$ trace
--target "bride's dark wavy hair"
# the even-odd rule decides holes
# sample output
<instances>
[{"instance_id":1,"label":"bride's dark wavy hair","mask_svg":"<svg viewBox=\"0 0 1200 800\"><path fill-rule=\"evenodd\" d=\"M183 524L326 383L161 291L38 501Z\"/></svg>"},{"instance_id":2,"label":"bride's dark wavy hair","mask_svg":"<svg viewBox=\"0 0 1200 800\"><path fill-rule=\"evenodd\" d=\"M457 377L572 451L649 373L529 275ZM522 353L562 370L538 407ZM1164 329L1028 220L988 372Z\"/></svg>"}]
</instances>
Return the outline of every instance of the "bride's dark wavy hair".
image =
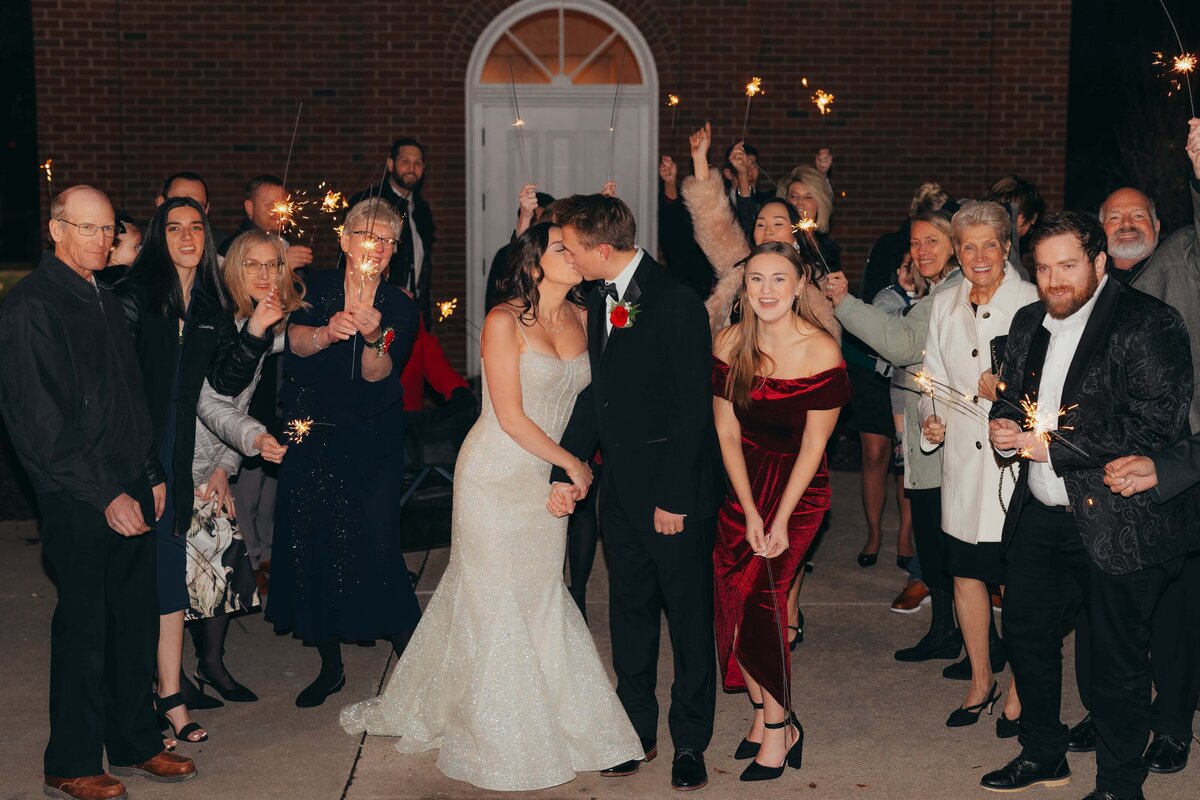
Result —
<instances>
[{"instance_id":1,"label":"bride's dark wavy hair","mask_svg":"<svg viewBox=\"0 0 1200 800\"><path fill-rule=\"evenodd\" d=\"M520 307L520 318L531 324L537 320L540 297L539 286L545 275L540 263L549 246L550 229L561 227L554 223L542 222L531 226L510 245L505 276L497 282L497 286L505 301L513 302ZM577 304L581 301L577 288L568 293L568 300Z\"/></svg>"}]
</instances>

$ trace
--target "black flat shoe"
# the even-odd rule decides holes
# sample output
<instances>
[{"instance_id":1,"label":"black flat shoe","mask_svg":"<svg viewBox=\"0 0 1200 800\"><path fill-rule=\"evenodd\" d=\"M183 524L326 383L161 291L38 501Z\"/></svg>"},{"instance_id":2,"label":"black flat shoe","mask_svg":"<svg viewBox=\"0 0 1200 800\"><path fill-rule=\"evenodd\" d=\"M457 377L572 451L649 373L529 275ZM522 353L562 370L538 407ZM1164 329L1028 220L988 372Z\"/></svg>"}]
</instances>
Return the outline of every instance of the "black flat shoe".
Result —
<instances>
[{"instance_id":1,"label":"black flat shoe","mask_svg":"<svg viewBox=\"0 0 1200 800\"><path fill-rule=\"evenodd\" d=\"M169 711L182 706L186 708L182 693L178 692L165 698L154 695L154 704L158 717L160 731L170 730L173 738L181 742L196 743L207 741L209 737L200 724L193 721L176 730L174 724L167 715ZM191 737L198 732L201 734L196 738Z\"/></svg>"},{"instance_id":2,"label":"black flat shoe","mask_svg":"<svg viewBox=\"0 0 1200 800\"><path fill-rule=\"evenodd\" d=\"M903 570L907 570L909 566L912 556L897 555L896 561L897 567Z\"/></svg>"},{"instance_id":3,"label":"black flat shoe","mask_svg":"<svg viewBox=\"0 0 1200 800\"><path fill-rule=\"evenodd\" d=\"M1093 752L1096 748L1096 733L1090 712L1070 730L1068 736L1068 752Z\"/></svg>"},{"instance_id":4,"label":"black flat shoe","mask_svg":"<svg viewBox=\"0 0 1200 800\"><path fill-rule=\"evenodd\" d=\"M689 791L699 789L706 785L708 781L707 773L702 754L690 749L684 748L676 751L673 761L671 785L673 789L681 791Z\"/></svg>"},{"instance_id":5,"label":"black flat shoe","mask_svg":"<svg viewBox=\"0 0 1200 800\"><path fill-rule=\"evenodd\" d=\"M997 738L1003 739L1015 737L1019 735L1019 720L1009 720L1002 712L1002 716L996 720L996 734Z\"/></svg>"},{"instance_id":6,"label":"black flat shoe","mask_svg":"<svg viewBox=\"0 0 1200 800\"><path fill-rule=\"evenodd\" d=\"M1001 769L988 773L982 777L980 783L983 788L998 792L1015 792L1037 785L1043 785L1048 787L1064 785L1070 782L1071 773L1065 757L1056 764L1044 764L1025 759L1018 756Z\"/></svg>"},{"instance_id":7,"label":"black flat shoe","mask_svg":"<svg viewBox=\"0 0 1200 800\"><path fill-rule=\"evenodd\" d=\"M960 631L956 628L948 633L940 633L928 632L915 646L896 651L894 657L897 661L913 663L937 659L954 659L958 657L962 649L962 639Z\"/></svg>"},{"instance_id":8,"label":"black flat shoe","mask_svg":"<svg viewBox=\"0 0 1200 800\"><path fill-rule=\"evenodd\" d=\"M334 678L321 674L295 698L295 706L302 708L308 708L317 707L323 704L327 697L339 691L344 687L346 682L344 669Z\"/></svg>"},{"instance_id":9,"label":"black flat shoe","mask_svg":"<svg viewBox=\"0 0 1200 800\"><path fill-rule=\"evenodd\" d=\"M878 558L878 551L872 553L860 552L857 557L857 563L862 568L866 568L876 565Z\"/></svg>"},{"instance_id":10,"label":"black flat shoe","mask_svg":"<svg viewBox=\"0 0 1200 800\"><path fill-rule=\"evenodd\" d=\"M802 765L804 733L799 721L795 719L794 715L790 715L787 719L779 723L764 723L764 727L773 730L785 728L791 723L797 729L798 735L796 740L788 751L782 764L777 767L769 767L756 761L751 762L740 776L740 780L746 782L772 780L781 777L786 767L790 766L795 769L800 769Z\"/></svg>"},{"instance_id":11,"label":"black flat shoe","mask_svg":"<svg viewBox=\"0 0 1200 800\"><path fill-rule=\"evenodd\" d=\"M946 727L964 727L975 724L978 720L985 707L990 716L993 712L994 706L1000 698L1001 694L998 688L998 684L994 682L985 700L980 703L955 709L947 718Z\"/></svg>"},{"instance_id":12,"label":"black flat shoe","mask_svg":"<svg viewBox=\"0 0 1200 800\"><path fill-rule=\"evenodd\" d=\"M230 676L231 686L223 686L203 674L198 666L193 676L202 695L205 690L205 686L210 686L227 702L256 702L258 698L256 694Z\"/></svg>"},{"instance_id":13,"label":"black flat shoe","mask_svg":"<svg viewBox=\"0 0 1200 800\"><path fill-rule=\"evenodd\" d=\"M1172 774L1180 771L1186 767L1190 749L1190 742L1186 740L1181 740L1162 734L1155 734L1145 753L1144 760L1149 771L1158 774Z\"/></svg>"},{"instance_id":14,"label":"black flat shoe","mask_svg":"<svg viewBox=\"0 0 1200 800\"><path fill-rule=\"evenodd\" d=\"M627 777L637 773L641 763L653 761L657 754L657 750L656 746L652 746L646 753L643 759L633 759L603 770L599 773L603 777Z\"/></svg>"},{"instance_id":15,"label":"black flat shoe","mask_svg":"<svg viewBox=\"0 0 1200 800\"><path fill-rule=\"evenodd\" d=\"M744 760L754 758L758 753L762 743L751 742L748 738L743 738L735 750L734 757L737 760ZM752 707L756 710L762 710L765 706L761 703L751 702Z\"/></svg>"}]
</instances>

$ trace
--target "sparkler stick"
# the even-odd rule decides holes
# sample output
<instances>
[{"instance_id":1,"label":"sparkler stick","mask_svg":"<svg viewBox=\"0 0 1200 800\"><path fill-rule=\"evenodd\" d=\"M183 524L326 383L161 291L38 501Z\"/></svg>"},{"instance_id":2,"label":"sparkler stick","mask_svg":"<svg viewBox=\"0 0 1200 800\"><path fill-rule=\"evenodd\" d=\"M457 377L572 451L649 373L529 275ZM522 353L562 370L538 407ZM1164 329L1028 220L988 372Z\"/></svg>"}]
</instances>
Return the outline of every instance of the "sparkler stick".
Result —
<instances>
[{"instance_id":1,"label":"sparkler stick","mask_svg":"<svg viewBox=\"0 0 1200 800\"><path fill-rule=\"evenodd\" d=\"M318 208L319 212L334 218L342 210L348 207L348 202L342 193L329 188L327 182L323 181L317 186L318 190L326 189L325 193L321 200ZM308 247L312 248L320 226L315 224ZM338 228L334 227L335 232L338 232Z\"/></svg>"},{"instance_id":2,"label":"sparkler stick","mask_svg":"<svg viewBox=\"0 0 1200 800\"><path fill-rule=\"evenodd\" d=\"M668 94L666 105L672 110L671 133L674 134L675 128L677 109L680 102L680 96L673 94Z\"/></svg>"},{"instance_id":3,"label":"sparkler stick","mask_svg":"<svg viewBox=\"0 0 1200 800\"><path fill-rule=\"evenodd\" d=\"M53 178L52 165L53 159L49 157L40 167L44 174L47 182L47 201L46 205L47 223L50 217L50 210L53 200Z\"/></svg>"},{"instance_id":4,"label":"sparkler stick","mask_svg":"<svg viewBox=\"0 0 1200 800\"><path fill-rule=\"evenodd\" d=\"M758 94L763 93L761 77L754 76L750 82L745 86L745 92L747 100L742 131L739 141L744 142L746 136L751 103L752 99Z\"/></svg>"},{"instance_id":5,"label":"sparkler stick","mask_svg":"<svg viewBox=\"0 0 1200 800\"><path fill-rule=\"evenodd\" d=\"M294 122L293 130L287 156L285 163L285 168L282 181L285 192L286 191L288 175L296 137L298 129L298 125L303 106L303 100L299 104L296 116ZM276 234L282 236L283 224L283 218L278 216L279 222Z\"/></svg>"},{"instance_id":6,"label":"sparkler stick","mask_svg":"<svg viewBox=\"0 0 1200 800\"><path fill-rule=\"evenodd\" d=\"M508 52L508 64L510 75L510 83L515 117L512 127L516 128L522 171L527 183L533 183L525 151L525 146L523 133L525 122L521 116L518 103L515 79L512 62L512 53Z\"/></svg>"},{"instance_id":7,"label":"sparkler stick","mask_svg":"<svg viewBox=\"0 0 1200 800\"><path fill-rule=\"evenodd\" d=\"M937 417L936 399L934 393L934 383L932 375L924 370L920 370L913 377L914 382L923 392L927 393L931 400L933 407L933 416Z\"/></svg>"},{"instance_id":8,"label":"sparkler stick","mask_svg":"<svg viewBox=\"0 0 1200 800\"><path fill-rule=\"evenodd\" d=\"M815 232L818 226L816 220L811 218L804 214L799 222L793 226L794 232L806 234L810 242L828 273L832 271L822 253L820 247L815 238Z\"/></svg>"},{"instance_id":9,"label":"sparkler stick","mask_svg":"<svg viewBox=\"0 0 1200 800\"><path fill-rule=\"evenodd\" d=\"M1193 119L1197 116L1195 102L1190 79L1190 73L1195 70L1197 62L1196 56L1184 51L1184 47L1175 22L1164 0L1158 0L1173 30L1181 54L1173 60L1173 71L1183 75L1186 83L1189 102Z\"/></svg>"},{"instance_id":10,"label":"sparkler stick","mask_svg":"<svg viewBox=\"0 0 1200 800\"><path fill-rule=\"evenodd\" d=\"M286 436L292 443L299 444L311 433L319 431L322 429L330 429L334 427L333 423L314 422L311 418L297 418L289 421L286 426Z\"/></svg>"},{"instance_id":11,"label":"sparkler stick","mask_svg":"<svg viewBox=\"0 0 1200 800\"><path fill-rule=\"evenodd\" d=\"M621 85L623 77L623 71L626 55L628 52L628 45L622 51L621 60L619 66L617 83L614 92L614 96L612 110L610 117L609 140L608 176L605 183L611 182L615 155L615 120Z\"/></svg>"}]
</instances>

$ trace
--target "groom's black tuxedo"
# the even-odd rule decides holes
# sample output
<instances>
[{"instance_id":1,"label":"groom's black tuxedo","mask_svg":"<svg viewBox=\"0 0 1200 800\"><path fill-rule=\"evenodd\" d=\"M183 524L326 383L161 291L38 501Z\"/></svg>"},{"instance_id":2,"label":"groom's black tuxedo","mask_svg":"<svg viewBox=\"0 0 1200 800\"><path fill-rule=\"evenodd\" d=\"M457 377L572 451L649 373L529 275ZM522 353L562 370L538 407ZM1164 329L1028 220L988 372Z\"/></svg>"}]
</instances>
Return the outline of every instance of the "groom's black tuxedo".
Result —
<instances>
[{"instance_id":1,"label":"groom's black tuxedo","mask_svg":"<svg viewBox=\"0 0 1200 800\"><path fill-rule=\"evenodd\" d=\"M657 741L658 703L655 695L661 614L665 609L674 650L675 674L669 720L674 746L703 752L711 738L715 696L715 660L712 623L712 550L715 533L715 513L724 495L723 475L712 412L711 341L705 308L694 291L676 280L645 253L621 299L636 305L638 312L632 326L606 332L607 302L598 286L588 298L588 325L592 383L581 392L562 439L564 448L586 460L599 444L604 465L600 499L602 533L610 578L610 618L618 696L648 751ZM656 533L653 520L655 508L685 516L683 531L672 536ZM550 480L568 482L566 475L556 467Z\"/></svg>"}]
</instances>

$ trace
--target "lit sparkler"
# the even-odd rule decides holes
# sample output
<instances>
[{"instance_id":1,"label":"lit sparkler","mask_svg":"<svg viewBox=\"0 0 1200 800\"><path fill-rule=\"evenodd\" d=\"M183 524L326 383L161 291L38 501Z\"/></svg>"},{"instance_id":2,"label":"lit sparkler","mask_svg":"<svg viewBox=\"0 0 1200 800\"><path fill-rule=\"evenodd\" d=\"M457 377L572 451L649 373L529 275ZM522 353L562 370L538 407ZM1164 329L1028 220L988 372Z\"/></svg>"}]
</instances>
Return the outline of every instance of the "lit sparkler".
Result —
<instances>
[{"instance_id":1,"label":"lit sparkler","mask_svg":"<svg viewBox=\"0 0 1200 800\"><path fill-rule=\"evenodd\" d=\"M284 200L272 204L270 215L276 220L278 233L281 237L287 232L301 237L304 232L303 228L308 219L306 210L310 203L301 189L289 194Z\"/></svg>"},{"instance_id":2,"label":"lit sparkler","mask_svg":"<svg viewBox=\"0 0 1200 800\"><path fill-rule=\"evenodd\" d=\"M39 166L43 172L48 183L52 185L53 180L52 164L53 160L52 158L47 160Z\"/></svg>"},{"instance_id":3,"label":"lit sparkler","mask_svg":"<svg viewBox=\"0 0 1200 800\"><path fill-rule=\"evenodd\" d=\"M928 394L931 400L933 407L933 416L937 416L936 400L934 395L935 385L935 381L932 374L923 369L912 375L913 382L922 393Z\"/></svg>"},{"instance_id":4,"label":"lit sparkler","mask_svg":"<svg viewBox=\"0 0 1200 800\"><path fill-rule=\"evenodd\" d=\"M288 438L294 443L299 444L308 436L312 429L313 424L313 420L309 419L294 419L289 422L287 428Z\"/></svg>"},{"instance_id":5,"label":"lit sparkler","mask_svg":"<svg viewBox=\"0 0 1200 800\"><path fill-rule=\"evenodd\" d=\"M819 112L823 116L829 114L831 111L830 107L834 101L836 95L827 92L822 89L817 89L815 94L812 95L811 100L816 106Z\"/></svg>"},{"instance_id":6,"label":"lit sparkler","mask_svg":"<svg viewBox=\"0 0 1200 800\"><path fill-rule=\"evenodd\" d=\"M457 307L458 302L458 298L453 298L449 300L441 301L436 303L439 313L438 323L442 322L446 319L453 315Z\"/></svg>"},{"instance_id":7,"label":"lit sparkler","mask_svg":"<svg viewBox=\"0 0 1200 800\"><path fill-rule=\"evenodd\" d=\"M750 82L745 85L745 92L747 99L742 132L739 141L745 141L748 124L751 102L756 95L764 93L761 77L754 76Z\"/></svg>"},{"instance_id":8,"label":"lit sparkler","mask_svg":"<svg viewBox=\"0 0 1200 800\"><path fill-rule=\"evenodd\" d=\"M672 111L672 117L671 128L672 134L675 130L677 110L680 101L680 96L673 94L668 94L666 104Z\"/></svg>"},{"instance_id":9,"label":"lit sparkler","mask_svg":"<svg viewBox=\"0 0 1200 800\"><path fill-rule=\"evenodd\" d=\"M807 88L809 84L808 85L808 81L807 77L802 77L801 79L801 83L802 87Z\"/></svg>"},{"instance_id":10,"label":"lit sparkler","mask_svg":"<svg viewBox=\"0 0 1200 800\"><path fill-rule=\"evenodd\" d=\"M514 120L511 126L517 130L517 140L524 178L527 183L533 182L525 152L523 130L526 124L520 113L512 61L511 51L508 55L508 63L510 75L510 83L514 112Z\"/></svg>"},{"instance_id":11,"label":"lit sparkler","mask_svg":"<svg viewBox=\"0 0 1200 800\"><path fill-rule=\"evenodd\" d=\"M608 176L605 183L612 181L612 175L615 156L615 121L620 91L622 83L625 58L629 49L627 45L622 50L621 60L619 65L617 81L614 92L614 96L609 127L610 141L608 165Z\"/></svg>"},{"instance_id":12,"label":"lit sparkler","mask_svg":"<svg viewBox=\"0 0 1200 800\"><path fill-rule=\"evenodd\" d=\"M343 193L331 189L327 189L321 201L320 208L321 212L329 215L333 215L348 207L348 202ZM326 188L327 184L323 182L319 185L318 189Z\"/></svg>"},{"instance_id":13,"label":"lit sparkler","mask_svg":"<svg viewBox=\"0 0 1200 800\"><path fill-rule=\"evenodd\" d=\"M795 233L804 233L808 238L812 247L816 252L827 273L832 271L825 258L818 243L815 238L815 233L818 227L817 221L803 213L801 220L792 227Z\"/></svg>"},{"instance_id":14,"label":"lit sparkler","mask_svg":"<svg viewBox=\"0 0 1200 800\"><path fill-rule=\"evenodd\" d=\"M1197 55L1190 53L1182 53L1176 56L1170 56L1155 50L1153 65L1159 67L1171 88L1168 92L1168 96L1184 90L1186 84L1189 101L1193 101L1190 82L1190 74L1195 71L1197 64ZM1194 102L1193 104L1193 116L1195 115Z\"/></svg>"},{"instance_id":15,"label":"lit sparkler","mask_svg":"<svg viewBox=\"0 0 1200 800\"><path fill-rule=\"evenodd\" d=\"M1196 69L1197 59L1195 55L1186 51L1174 20L1164 0L1160 0L1160 4L1171 26L1179 48L1179 55L1172 59L1171 71L1183 76L1187 89L1187 93L1191 111L1191 115L1194 119L1197 115L1194 97L1190 80L1190 73ZM1172 84L1177 91L1181 88L1178 79L1172 79ZM1161 58L1161 54L1157 54Z\"/></svg>"}]
</instances>

